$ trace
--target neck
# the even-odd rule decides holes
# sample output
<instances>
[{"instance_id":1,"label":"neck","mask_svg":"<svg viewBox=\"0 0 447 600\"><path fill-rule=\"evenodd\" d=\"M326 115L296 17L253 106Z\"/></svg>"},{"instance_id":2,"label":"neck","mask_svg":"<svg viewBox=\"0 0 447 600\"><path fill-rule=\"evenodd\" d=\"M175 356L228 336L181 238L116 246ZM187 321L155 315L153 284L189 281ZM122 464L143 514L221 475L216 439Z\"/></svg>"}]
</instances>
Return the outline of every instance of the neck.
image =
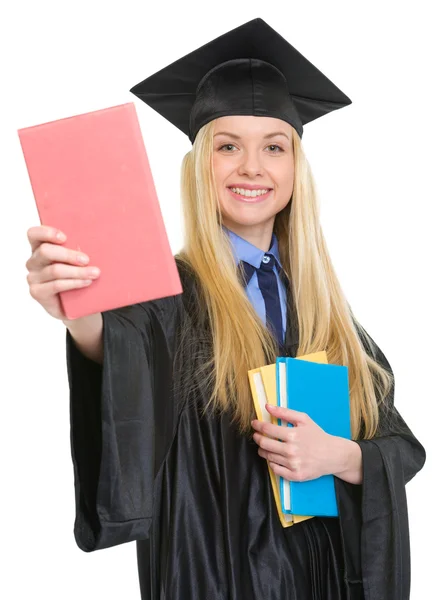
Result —
<instances>
[{"instance_id":1,"label":"neck","mask_svg":"<svg viewBox=\"0 0 447 600\"><path fill-rule=\"evenodd\" d=\"M252 244L267 253L270 248L272 238L274 219L266 222L255 225L246 225L224 220L223 219L223 224L231 231Z\"/></svg>"}]
</instances>

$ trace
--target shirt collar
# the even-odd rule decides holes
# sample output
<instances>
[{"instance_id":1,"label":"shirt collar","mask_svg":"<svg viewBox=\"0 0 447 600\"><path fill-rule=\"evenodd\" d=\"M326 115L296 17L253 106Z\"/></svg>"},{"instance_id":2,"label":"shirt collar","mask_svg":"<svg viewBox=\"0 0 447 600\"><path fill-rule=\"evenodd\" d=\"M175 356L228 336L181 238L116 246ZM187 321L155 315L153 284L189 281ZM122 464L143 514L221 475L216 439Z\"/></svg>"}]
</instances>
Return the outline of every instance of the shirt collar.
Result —
<instances>
[{"instance_id":1,"label":"shirt collar","mask_svg":"<svg viewBox=\"0 0 447 600\"><path fill-rule=\"evenodd\" d=\"M222 229L226 232L231 242L234 258L237 265L241 260L250 264L257 269L260 267L262 259L266 252L258 248L223 225L222 224ZM270 248L267 253L274 255L274 256L282 270L282 266L279 257L279 252L277 236L272 232L272 238Z\"/></svg>"}]
</instances>

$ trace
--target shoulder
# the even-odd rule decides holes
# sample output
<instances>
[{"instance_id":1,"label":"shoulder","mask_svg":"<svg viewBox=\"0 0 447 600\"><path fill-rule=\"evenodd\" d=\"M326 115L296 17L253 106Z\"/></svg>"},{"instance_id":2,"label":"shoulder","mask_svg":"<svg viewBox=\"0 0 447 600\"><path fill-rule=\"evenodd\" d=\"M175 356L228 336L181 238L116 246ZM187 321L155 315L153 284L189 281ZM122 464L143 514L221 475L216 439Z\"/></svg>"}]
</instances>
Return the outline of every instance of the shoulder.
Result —
<instances>
[{"instance_id":1,"label":"shoulder","mask_svg":"<svg viewBox=\"0 0 447 600\"><path fill-rule=\"evenodd\" d=\"M181 325L187 313L189 312L188 307L193 307L197 305L197 277L192 268L187 262L176 255L175 260L182 288L182 293L142 302L138 305L140 310L145 312L150 320L155 326L172 329L176 325Z\"/></svg>"},{"instance_id":2,"label":"shoulder","mask_svg":"<svg viewBox=\"0 0 447 600\"><path fill-rule=\"evenodd\" d=\"M392 368L387 358L384 353L380 347L364 327L354 318L354 323L363 346L364 350L367 355L378 363L387 370L392 373Z\"/></svg>"},{"instance_id":3,"label":"shoulder","mask_svg":"<svg viewBox=\"0 0 447 600\"><path fill-rule=\"evenodd\" d=\"M195 323L199 315L204 311L199 310L200 299L197 293L198 285L198 279L190 265L178 256L174 256L182 287L182 292L178 294L144 301L134 304L114 309L103 313L106 321L111 324L116 321L123 326L127 326L145 333L152 332L161 334L165 337L173 335L175 331L185 325L185 320L189 315Z\"/></svg>"},{"instance_id":4,"label":"shoulder","mask_svg":"<svg viewBox=\"0 0 447 600\"><path fill-rule=\"evenodd\" d=\"M183 308L183 296L185 289L191 288L191 277L186 265L182 262L176 260L177 266L182 286L183 292L179 294L143 301L133 304L115 308L102 313L106 320L111 322L116 321L125 326L126 324L134 328L144 330L151 324L158 324L163 327L168 323L172 324L180 314Z\"/></svg>"},{"instance_id":5,"label":"shoulder","mask_svg":"<svg viewBox=\"0 0 447 600\"><path fill-rule=\"evenodd\" d=\"M176 254L175 259L179 274L183 290L183 293L178 296L178 300L182 303L182 307L188 314L197 316L197 311L200 310L198 306L203 306L203 294L200 293L201 287L200 281L196 273L187 260Z\"/></svg>"},{"instance_id":6,"label":"shoulder","mask_svg":"<svg viewBox=\"0 0 447 600\"><path fill-rule=\"evenodd\" d=\"M192 288L196 288L198 283L198 279L196 274L194 270L187 260L179 255L175 255L175 260L182 286L187 288L189 292Z\"/></svg>"}]
</instances>

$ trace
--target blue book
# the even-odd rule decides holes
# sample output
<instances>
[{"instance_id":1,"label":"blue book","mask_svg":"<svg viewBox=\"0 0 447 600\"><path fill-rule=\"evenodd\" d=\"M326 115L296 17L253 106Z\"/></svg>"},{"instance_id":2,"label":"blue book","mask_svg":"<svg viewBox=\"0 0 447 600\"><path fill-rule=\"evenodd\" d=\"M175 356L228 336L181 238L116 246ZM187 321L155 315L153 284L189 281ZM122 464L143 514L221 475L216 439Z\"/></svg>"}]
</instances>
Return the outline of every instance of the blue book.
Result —
<instances>
[{"instance_id":1,"label":"blue book","mask_svg":"<svg viewBox=\"0 0 447 600\"><path fill-rule=\"evenodd\" d=\"M276 381L278 405L306 413L325 431L329 434L351 439L348 366L319 363L288 357L276 357ZM338 509L336 500L334 476L330 474L312 480L301 482L289 481L280 476L280 493L283 512L305 516L338 516ZM293 427L291 423L278 419L278 424Z\"/></svg>"}]
</instances>

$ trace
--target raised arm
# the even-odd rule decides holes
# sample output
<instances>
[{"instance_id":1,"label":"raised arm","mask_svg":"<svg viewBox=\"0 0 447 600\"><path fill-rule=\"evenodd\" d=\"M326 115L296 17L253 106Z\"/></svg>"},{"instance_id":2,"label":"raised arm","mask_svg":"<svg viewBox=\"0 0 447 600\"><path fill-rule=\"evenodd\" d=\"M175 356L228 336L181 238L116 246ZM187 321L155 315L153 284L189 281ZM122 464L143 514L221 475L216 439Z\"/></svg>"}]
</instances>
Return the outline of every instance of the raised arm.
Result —
<instances>
[{"instance_id":1,"label":"raised arm","mask_svg":"<svg viewBox=\"0 0 447 600\"><path fill-rule=\"evenodd\" d=\"M103 316L101 312L74 320L63 320L77 348L89 359L99 364L103 364Z\"/></svg>"}]
</instances>

